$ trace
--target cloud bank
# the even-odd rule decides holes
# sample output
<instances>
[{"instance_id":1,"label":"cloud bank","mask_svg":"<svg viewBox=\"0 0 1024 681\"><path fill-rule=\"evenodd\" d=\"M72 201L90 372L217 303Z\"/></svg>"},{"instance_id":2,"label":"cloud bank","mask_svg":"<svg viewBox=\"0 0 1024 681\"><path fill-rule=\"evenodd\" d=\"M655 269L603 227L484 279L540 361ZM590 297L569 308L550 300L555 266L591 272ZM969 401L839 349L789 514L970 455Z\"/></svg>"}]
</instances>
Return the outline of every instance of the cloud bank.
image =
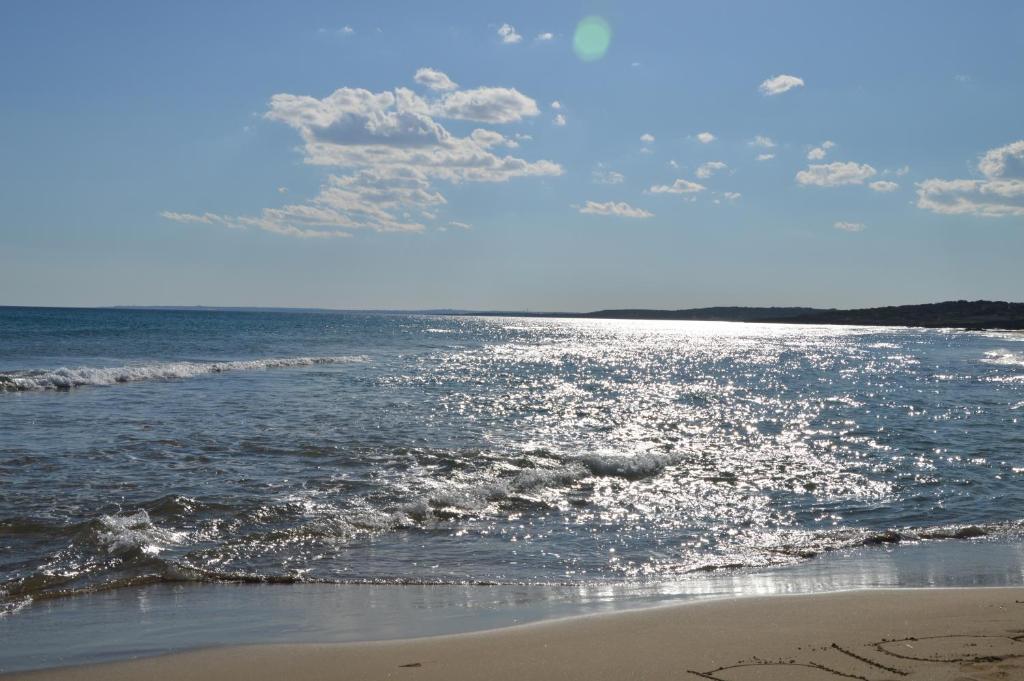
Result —
<instances>
[{"instance_id":1,"label":"cloud bank","mask_svg":"<svg viewBox=\"0 0 1024 681\"><path fill-rule=\"evenodd\" d=\"M1024 216L1024 139L990 150L979 160L977 167L982 179L957 179L949 180L932 178L917 184L918 207L935 213L953 215L974 215L986 217Z\"/></svg>"},{"instance_id":2,"label":"cloud bank","mask_svg":"<svg viewBox=\"0 0 1024 681\"><path fill-rule=\"evenodd\" d=\"M512 88L484 87L462 90L445 74L425 67L416 72L415 81L438 94L434 99L423 98L406 87L380 92L344 87L323 98L289 94L275 94L263 118L292 127L301 138L304 163L341 170L329 176L316 196L303 203L265 209L257 216L225 216L212 213L195 214L167 211L162 215L169 220L244 228L253 227L280 234L305 238L348 236L352 230L368 229L380 232L421 232L447 202L436 186L438 182L504 182L517 177L561 175L562 166L547 160L530 161L500 153L496 149L518 147L518 142L495 130L477 128L463 138L450 133L439 120L449 119L498 124L516 123L540 113L536 101Z\"/></svg>"}]
</instances>

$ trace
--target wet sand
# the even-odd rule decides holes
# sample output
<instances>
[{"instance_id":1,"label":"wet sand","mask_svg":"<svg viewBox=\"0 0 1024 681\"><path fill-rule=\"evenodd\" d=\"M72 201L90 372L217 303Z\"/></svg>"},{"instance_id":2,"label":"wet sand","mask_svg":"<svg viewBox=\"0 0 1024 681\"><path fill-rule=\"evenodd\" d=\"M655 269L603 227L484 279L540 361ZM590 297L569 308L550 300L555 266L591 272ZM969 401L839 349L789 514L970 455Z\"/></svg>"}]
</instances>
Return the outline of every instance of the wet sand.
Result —
<instances>
[{"instance_id":1,"label":"wet sand","mask_svg":"<svg viewBox=\"0 0 1024 681\"><path fill-rule=\"evenodd\" d=\"M888 680L1024 679L1024 588L983 588L975 589L923 589L859 591L806 596L729 599L559 620L470 634L372 643L269 645L209 649L131 661L11 674L2 679L53 679L57 681L110 681L142 679L223 680L234 679L305 681L334 679L471 680L577 679L581 680L674 679L822 681L839 679Z\"/></svg>"}]
</instances>

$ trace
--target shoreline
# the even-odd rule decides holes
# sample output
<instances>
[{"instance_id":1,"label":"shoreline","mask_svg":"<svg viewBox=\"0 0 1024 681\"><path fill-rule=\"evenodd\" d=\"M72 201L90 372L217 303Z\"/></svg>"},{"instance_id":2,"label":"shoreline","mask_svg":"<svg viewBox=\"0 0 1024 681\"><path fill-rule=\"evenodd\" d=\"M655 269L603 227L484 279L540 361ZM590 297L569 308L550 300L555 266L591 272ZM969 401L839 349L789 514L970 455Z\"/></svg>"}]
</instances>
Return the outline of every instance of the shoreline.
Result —
<instances>
[{"instance_id":1,"label":"shoreline","mask_svg":"<svg viewBox=\"0 0 1024 681\"><path fill-rule=\"evenodd\" d=\"M243 646L377 645L390 641L502 632L523 625L557 623L584 617L623 614L768 597L806 596L891 590L928 591L927 587L991 587L1024 588L1024 543L975 539L860 549L784 567L694 575L689 579L648 584L584 584L569 586L346 585L316 584L273 585L184 583L151 585L32 603L22 611L0 619L0 638L6 644L0 654L0 676L98 663L140 662L155 656L188 654L215 646L217 650Z\"/></svg>"},{"instance_id":2,"label":"shoreline","mask_svg":"<svg viewBox=\"0 0 1024 681\"><path fill-rule=\"evenodd\" d=\"M1016 678L1024 674L1024 586L939 589L876 589L793 596L748 596L538 622L482 632L389 641L323 644L284 644L209 648L136 660L31 671L0 676L6 681L41 679L80 681L132 679L319 679L334 678L383 679L545 679L710 679L717 681L854 678L870 681L886 679L983 679Z\"/></svg>"}]
</instances>

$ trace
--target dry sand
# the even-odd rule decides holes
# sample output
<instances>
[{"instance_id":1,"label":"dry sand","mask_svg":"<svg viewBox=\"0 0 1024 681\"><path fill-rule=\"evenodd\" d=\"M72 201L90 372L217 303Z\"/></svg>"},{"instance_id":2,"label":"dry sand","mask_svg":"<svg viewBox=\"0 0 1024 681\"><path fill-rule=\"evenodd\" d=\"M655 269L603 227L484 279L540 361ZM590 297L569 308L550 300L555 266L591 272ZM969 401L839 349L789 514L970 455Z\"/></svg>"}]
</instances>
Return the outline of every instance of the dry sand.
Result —
<instances>
[{"instance_id":1,"label":"dry sand","mask_svg":"<svg viewBox=\"0 0 1024 681\"><path fill-rule=\"evenodd\" d=\"M573 618L472 634L364 644L277 645L210 649L139 660L9 675L2 678L107 681L150 679L283 681L396 679L403 681L553 680L620 681L631 679L835 681L1024 679L1024 588L879 590L808 596L747 598L671 606L606 615Z\"/></svg>"}]
</instances>

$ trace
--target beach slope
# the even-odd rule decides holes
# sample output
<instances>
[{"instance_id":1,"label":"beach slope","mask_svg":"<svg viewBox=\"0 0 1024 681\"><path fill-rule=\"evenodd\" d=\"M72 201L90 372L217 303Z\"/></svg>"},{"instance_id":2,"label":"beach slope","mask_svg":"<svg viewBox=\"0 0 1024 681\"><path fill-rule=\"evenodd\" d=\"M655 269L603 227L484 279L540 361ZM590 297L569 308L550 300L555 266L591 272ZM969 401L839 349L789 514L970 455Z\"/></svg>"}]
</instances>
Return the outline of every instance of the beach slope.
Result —
<instances>
[{"instance_id":1,"label":"beach slope","mask_svg":"<svg viewBox=\"0 0 1024 681\"><path fill-rule=\"evenodd\" d=\"M589 681L640 679L743 681L917 680L1024 679L1024 589L1018 588L878 590L805 596L730 599L560 620L472 634L361 644L279 645L211 649L131 661L9 675L3 678L66 681L112 681L144 679L289 681L358 679L371 680L449 681L555 679Z\"/></svg>"}]
</instances>

